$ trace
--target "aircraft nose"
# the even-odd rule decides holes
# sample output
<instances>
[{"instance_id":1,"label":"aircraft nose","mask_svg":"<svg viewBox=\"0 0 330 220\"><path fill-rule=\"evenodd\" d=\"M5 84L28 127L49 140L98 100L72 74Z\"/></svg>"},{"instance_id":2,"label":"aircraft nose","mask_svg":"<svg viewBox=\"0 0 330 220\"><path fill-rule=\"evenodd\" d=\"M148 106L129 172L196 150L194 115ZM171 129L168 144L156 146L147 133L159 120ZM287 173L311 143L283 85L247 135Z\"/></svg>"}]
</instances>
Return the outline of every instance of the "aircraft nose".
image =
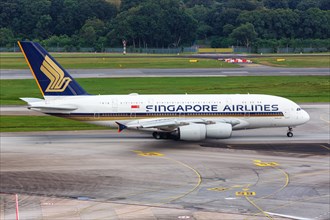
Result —
<instances>
[{"instance_id":1,"label":"aircraft nose","mask_svg":"<svg viewBox=\"0 0 330 220\"><path fill-rule=\"evenodd\" d=\"M310 119L310 117L308 113L304 110L303 111L303 117L304 123L308 122Z\"/></svg>"}]
</instances>

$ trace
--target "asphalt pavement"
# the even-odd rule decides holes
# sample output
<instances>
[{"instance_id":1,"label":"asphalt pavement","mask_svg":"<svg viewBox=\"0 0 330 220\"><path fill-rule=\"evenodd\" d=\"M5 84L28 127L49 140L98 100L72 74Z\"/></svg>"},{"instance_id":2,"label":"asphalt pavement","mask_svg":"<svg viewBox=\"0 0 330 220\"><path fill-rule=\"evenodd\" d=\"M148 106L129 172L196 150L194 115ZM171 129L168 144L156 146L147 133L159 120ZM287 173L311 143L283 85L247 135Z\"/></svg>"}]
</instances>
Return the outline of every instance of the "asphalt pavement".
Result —
<instances>
[{"instance_id":1,"label":"asphalt pavement","mask_svg":"<svg viewBox=\"0 0 330 220\"><path fill-rule=\"evenodd\" d=\"M311 76L309 75L318 76L330 76L330 68L283 68L262 66L253 64L248 64L240 68L214 68L192 69L68 69L67 71L75 78L107 78L130 77L202 77L211 76L215 77L236 76ZM0 79L32 79L33 77L29 69L15 70L10 70L2 69L0 72Z\"/></svg>"}]
</instances>

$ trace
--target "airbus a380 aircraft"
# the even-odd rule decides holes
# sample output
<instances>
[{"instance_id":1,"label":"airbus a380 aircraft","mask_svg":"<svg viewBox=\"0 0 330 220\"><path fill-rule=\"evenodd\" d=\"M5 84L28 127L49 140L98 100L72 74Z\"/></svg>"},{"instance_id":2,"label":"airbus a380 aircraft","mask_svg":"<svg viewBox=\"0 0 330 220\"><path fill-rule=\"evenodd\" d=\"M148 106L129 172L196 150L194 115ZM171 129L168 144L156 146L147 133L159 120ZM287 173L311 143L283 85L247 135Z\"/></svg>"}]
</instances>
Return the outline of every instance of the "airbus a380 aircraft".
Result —
<instances>
[{"instance_id":1,"label":"airbus a380 aircraft","mask_svg":"<svg viewBox=\"0 0 330 220\"><path fill-rule=\"evenodd\" d=\"M43 95L44 99L32 98L20 98L28 103L28 108L47 114L86 122L94 124L118 128L120 131L127 129L143 131L152 133L154 138L158 139L169 138L178 140L197 141L209 138L219 139L232 137L232 130L274 127L288 127L287 137L293 137L292 127L306 123L311 117L295 103L285 98L267 95L140 95L136 94L122 95L90 95L49 55L47 51L37 43L31 42L18 42L20 48Z\"/></svg>"}]
</instances>

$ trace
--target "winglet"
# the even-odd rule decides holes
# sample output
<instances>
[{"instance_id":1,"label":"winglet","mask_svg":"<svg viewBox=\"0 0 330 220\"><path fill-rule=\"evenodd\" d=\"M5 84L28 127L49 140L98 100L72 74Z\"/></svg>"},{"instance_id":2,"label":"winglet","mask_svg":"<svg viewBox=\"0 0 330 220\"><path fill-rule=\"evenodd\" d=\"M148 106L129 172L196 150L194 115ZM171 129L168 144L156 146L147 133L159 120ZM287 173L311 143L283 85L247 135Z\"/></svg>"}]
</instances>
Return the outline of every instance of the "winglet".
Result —
<instances>
[{"instance_id":1,"label":"winglet","mask_svg":"<svg viewBox=\"0 0 330 220\"><path fill-rule=\"evenodd\" d=\"M121 131L127 128L127 126L118 122L114 122L118 125L118 132L122 132Z\"/></svg>"}]
</instances>

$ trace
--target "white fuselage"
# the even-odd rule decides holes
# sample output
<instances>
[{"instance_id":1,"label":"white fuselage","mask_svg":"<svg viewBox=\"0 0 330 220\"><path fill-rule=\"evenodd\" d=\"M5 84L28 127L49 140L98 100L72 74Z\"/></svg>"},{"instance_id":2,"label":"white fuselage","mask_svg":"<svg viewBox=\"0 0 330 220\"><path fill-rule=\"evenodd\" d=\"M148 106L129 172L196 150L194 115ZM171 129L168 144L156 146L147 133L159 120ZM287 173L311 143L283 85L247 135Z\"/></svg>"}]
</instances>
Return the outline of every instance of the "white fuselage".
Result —
<instances>
[{"instance_id":1,"label":"white fuselage","mask_svg":"<svg viewBox=\"0 0 330 220\"><path fill-rule=\"evenodd\" d=\"M107 95L75 96L45 97L45 105L68 105L77 107L74 111L58 110L41 110L42 112L57 116L64 117L100 125L113 127L117 127L116 122L120 122L137 124L151 120L168 118L179 119L192 119L215 120L222 119L236 121L238 122L233 124L233 130L269 127L291 127L305 123L309 120L309 115L295 103L287 99L281 97L266 95L166 95L145 95L132 94L128 95Z\"/></svg>"}]
</instances>

